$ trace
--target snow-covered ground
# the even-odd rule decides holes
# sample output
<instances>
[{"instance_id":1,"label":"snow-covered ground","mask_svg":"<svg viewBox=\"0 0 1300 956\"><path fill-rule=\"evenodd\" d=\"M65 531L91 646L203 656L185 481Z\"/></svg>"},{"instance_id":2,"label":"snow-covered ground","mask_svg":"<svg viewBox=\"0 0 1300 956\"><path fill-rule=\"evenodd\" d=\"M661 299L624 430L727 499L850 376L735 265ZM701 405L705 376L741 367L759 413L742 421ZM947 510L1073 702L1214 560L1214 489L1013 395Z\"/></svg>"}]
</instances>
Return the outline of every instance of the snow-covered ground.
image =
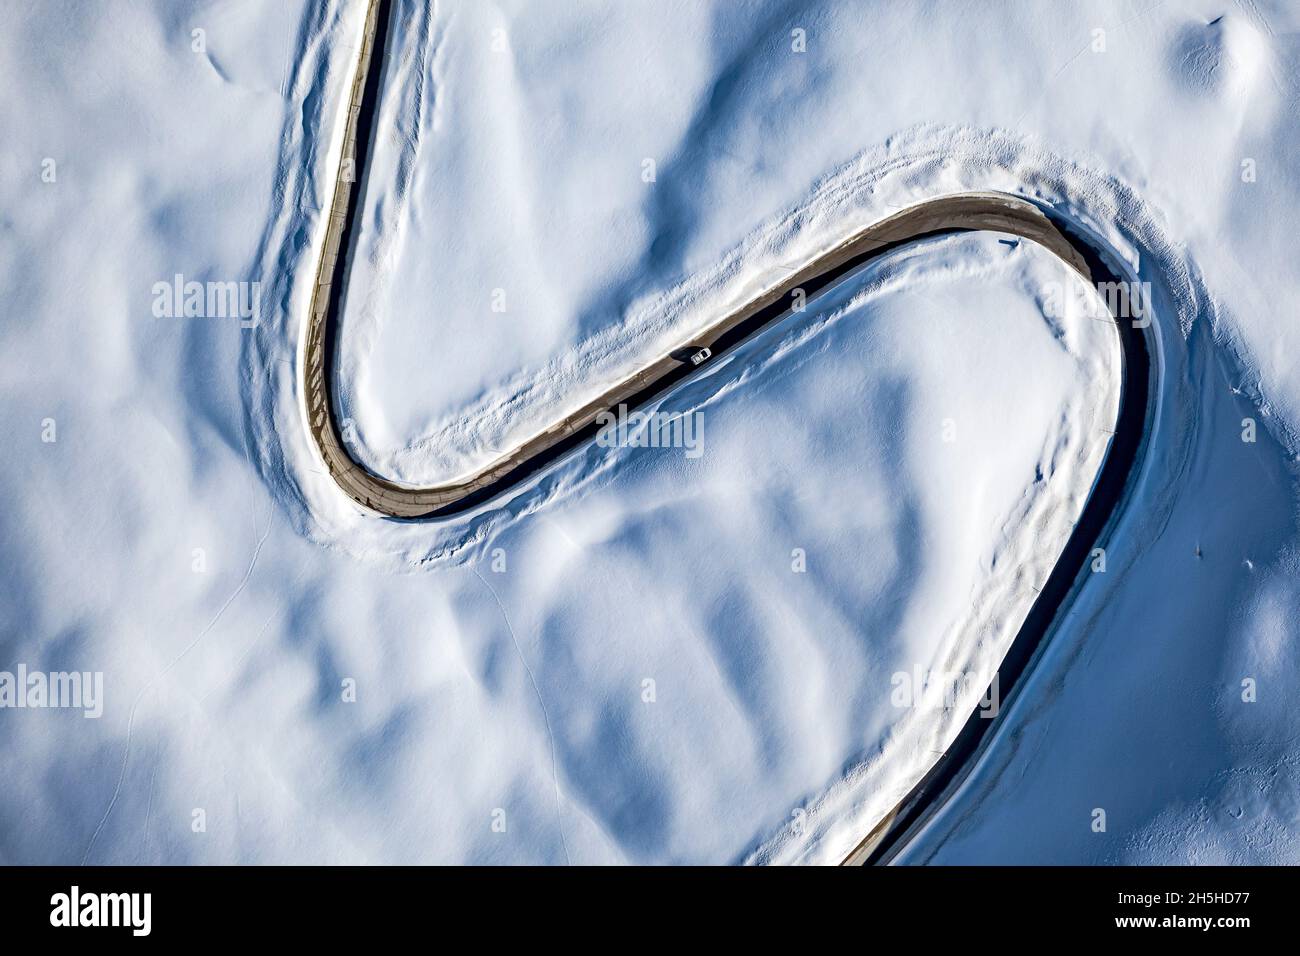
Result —
<instances>
[{"instance_id":1,"label":"snow-covered ground","mask_svg":"<svg viewBox=\"0 0 1300 956\"><path fill-rule=\"evenodd\" d=\"M159 1L25 9L0 37L5 84L0 276L6 544L0 667L104 672L104 712L0 710L0 859L7 861L834 861L917 776L969 708L896 707L898 673L989 673L1070 528L1102 454L1117 383L1114 331L1079 314L1044 316L1045 291L1067 276L1044 252L986 235L926 242L879 263L662 400L662 411L703 414L703 451L585 448L493 506L444 523L384 521L356 510L324 474L302 424L297 361L363 7L359 2L183 5ZM999 189L1054 203L1154 287L1163 383L1149 468L1109 553L974 777L908 857L949 861L1295 860L1297 757L1287 713L1297 684L1295 458L1300 405L1295 247L1297 15L1281 5L1192 3L919 7L887 3L425 4L402 0L342 341L342 412L356 424L356 452L380 472L414 482L451 478L550 420L860 226L918 199L965 189ZM156 282L260 282L250 319L158 316Z\"/></svg>"}]
</instances>

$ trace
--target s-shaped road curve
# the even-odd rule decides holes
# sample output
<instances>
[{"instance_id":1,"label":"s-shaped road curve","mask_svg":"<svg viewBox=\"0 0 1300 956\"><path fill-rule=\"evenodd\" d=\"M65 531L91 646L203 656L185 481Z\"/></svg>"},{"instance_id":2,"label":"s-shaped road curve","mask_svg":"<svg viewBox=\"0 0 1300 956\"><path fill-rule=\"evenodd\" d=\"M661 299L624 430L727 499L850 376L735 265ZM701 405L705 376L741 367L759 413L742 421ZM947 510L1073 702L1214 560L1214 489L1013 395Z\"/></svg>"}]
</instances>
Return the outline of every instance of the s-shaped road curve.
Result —
<instances>
[{"instance_id":1,"label":"s-shaped road curve","mask_svg":"<svg viewBox=\"0 0 1300 956\"><path fill-rule=\"evenodd\" d=\"M1123 363L1119 417L1100 474L1060 557L1027 615L996 675L1004 714L1020 686L1019 679L1047 641L1085 580L1091 548L1104 546L1145 450L1156 366L1152 364L1145 331L1120 317L1132 315L1124 282L1106 262L1102 251L1050 210L1009 194L959 193L921 202L864 228L811 261L749 303L722 318L596 398L468 477L424 487L409 487L375 475L353 457L342 441L333 393L339 323L356 235L357 208L364 199L366 160L373 146L384 46L390 27L391 0L370 0L345 122L344 143L308 320L303 395L309 431L332 478L357 504L379 515L397 519L437 518L465 511L497 497L596 435L600 412L643 405L696 371L676 356L708 347L715 358L769 325L789 315L798 289L809 300L869 261L911 242L951 233L982 230L1017 236L1045 247L1090 284L1109 283L1117 293L1106 297L1119 331ZM846 863L887 862L964 778L1001 718L984 719L977 709L933 768L845 859Z\"/></svg>"}]
</instances>

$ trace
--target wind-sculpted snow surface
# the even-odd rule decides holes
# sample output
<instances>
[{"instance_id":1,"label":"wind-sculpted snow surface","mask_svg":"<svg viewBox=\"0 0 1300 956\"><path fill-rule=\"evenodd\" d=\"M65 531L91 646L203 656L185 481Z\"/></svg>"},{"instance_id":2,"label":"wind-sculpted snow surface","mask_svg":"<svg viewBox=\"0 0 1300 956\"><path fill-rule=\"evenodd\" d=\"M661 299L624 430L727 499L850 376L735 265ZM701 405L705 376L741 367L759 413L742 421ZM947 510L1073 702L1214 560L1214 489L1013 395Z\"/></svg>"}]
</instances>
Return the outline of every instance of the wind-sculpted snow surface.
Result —
<instances>
[{"instance_id":1,"label":"wind-sculpted snow surface","mask_svg":"<svg viewBox=\"0 0 1300 956\"><path fill-rule=\"evenodd\" d=\"M0 861L35 862L835 862L923 771L978 695L1091 487L1117 398L1113 325L1047 304L1070 274L1042 250L983 234L927 240L894 252L666 395L650 410L703 417L701 450L586 446L489 505L443 522L386 521L351 504L315 457L301 402L302 341L365 7L357 2L185 9L163 2L98 4L69 31L59 4L25 7L0 35L12 176L3 178L0 285L11 320L0 327L5 555L0 582L0 671L103 673L102 717L70 709L0 710ZM360 455L380 472L419 482L458 473L862 227L917 201L964 191L1000 190L1053 208L1149 290L1159 382L1145 457L1108 548L972 774L900 861L1294 861L1297 772L1289 705L1297 679L1294 465L1300 337L1285 311L1300 293L1292 256L1295 59L1283 13L1246 3L1202 17L1167 6L1025 4L1012 34L975 8L950 19L907 5L714 5L565 7L401 2L392 55L338 375ZM256 322L155 312L150 290L175 277L260 283ZM493 289L506 289L507 320L491 319ZM906 698L930 674L939 700Z\"/></svg>"},{"instance_id":2,"label":"wind-sculpted snow surface","mask_svg":"<svg viewBox=\"0 0 1300 956\"><path fill-rule=\"evenodd\" d=\"M1087 169L1043 154L1027 141L995 132L957 129L924 129L893 138L886 147L867 153L815 186L810 201L770 222L724 257L722 264L659 296L656 347L664 347L753 298L800 263L811 259L863 226L922 200L962 192L1006 192L1052 206L1094 237L1096 246L1110 249L1130 281L1152 283L1152 318L1186 330L1203 308L1204 292L1155 221L1128 189ZM582 455L499 501L461 517L417 524L371 521L364 512L340 499L332 482L303 480L304 473L320 472L308 442L299 451L308 458L293 478L303 483L285 503L298 510L311 506L301 520L306 531L322 525L328 543L350 545L370 560L387 555L403 563L434 561L459 553L468 543L484 540L490 529L534 510L537 504L584 482L594 469ZM614 370L578 388L564 403L547 404L544 410L561 416L634 367L613 360ZM294 394L275 391L280 414L298 416L293 432L303 429ZM249 424L267 433L271 460L279 459L283 434L258 425L259 417ZM295 374L269 355L253 353L253 362L266 362L269 376ZM1144 256L1168 265L1168 276L1133 267ZM523 404L518 415L535 431L542 422L538 411ZM282 335L294 343L302 329L287 323ZM630 318L633 337L645 341L634 329L649 316ZM254 344L267 348L265 334ZM318 497L308 502L302 498L313 491Z\"/></svg>"},{"instance_id":3,"label":"wind-sculpted snow surface","mask_svg":"<svg viewBox=\"0 0 1300 956\"><path fill-rule=\"evenodd\" d=\"M1132 280L1150 284L1162 385L1149 439L1158 449L1136 487L1104 580L1090 595L1095 602L1131 575L1129 571L1166 526L1197 430L1198 399L1214 364L1237 369L1237 359L1210 346L1210 330L1228 329L1187 250L1172 239L1166 220L1096 159L1064 159L1031 137L966 126L924 125L897 132L815 184L807 198L759 222L740 242L710 260L684 244L692 211L671 179L657 187L675 214L661 220L639 279L613 293L586 294L597 307L577 327L579 335L549 361L480 387L478 395L439 427L393 454L378 451L371 436L408 441L415 417L385 431L383 414L456 392L416 387L400 373L375 380L377 328L366 316L392 323L400 272L368 272L370 262L401 263L435 236L459 263L472 262L478 249L496 252L491 235L477 242L465 220L435 213L450 201L445 187L432 215L404 188L360 248L377 250L358 261L358 289L346 333L359 347L346 349L340 368L345 412L355 415L352 450L382 473L417 482L450 476L575 404L667 341L746 299L787 270L858 227L921 199L967 190L1000 190L1046 203L1090 233ZM346 504L323 479L301 486L288 504L298 510L300 525L316 538L365 556L401 565L486 560L498 538L617 480L622 455L590 448L479 513L429 526L375 522ZM751 854L754 860L835 860L906 786L908 772L896 771L892 791L881 781L907 746L868 730L858 758L847 758L844 778L801 793L797 828L778 821ZM1284 83L1267 55L1246 56L1266 27L1249 15L1232 17L1226 25L1179 27L1169 45L1172 74L1229 99L1261 98L1260 76ZM439 67L426 66L424 85L436 89L440 122L403 122L402 156L418 150L432 163L439 129L452 133L456 114L455 42L438 44ZM739 79L752 70L739 54L713 89L709 112L698 113L689 135L719 140L726 125L749 95ZM447 306L507 281L470 271L432 311L457 328ZM502 338L489 327L477 352L492 364L488 341L514 349L510 336L537 336L537 322L511 324ZM688 138L679 164L697 184L707 156ZM693 386L708 389L720 375L752 382L753 368L740 378L732 362ZM417 321L406 324L393 342L410 354ZM478 217L500 233L518 235L500 216ZM1079 647L1091 629L1075 626L1068 646ZM497 182L516 189L516 177L502 172ZM1239 372L1227 371L1242 390L1251 388ZM1193 365L1189 341L1204 342ZM288 402L293 390L278 388L278 402ZM752 221L752 211L738 210L735 221ZM604 328L600 307L618 323ZM658 276L659 287L646 288L645 275ZM933 269L945 268L941 257L928 257ZM934 723L935 741L943 739L942 721ZM455 236L442 231L446 221L455 222ZM561 283L572 270L553 269ZM734 111L724 122L718 106ZM385 78L402 90L399 76ZM365 405L372 392L382 401Z\"/></svg>"}]
</instances>

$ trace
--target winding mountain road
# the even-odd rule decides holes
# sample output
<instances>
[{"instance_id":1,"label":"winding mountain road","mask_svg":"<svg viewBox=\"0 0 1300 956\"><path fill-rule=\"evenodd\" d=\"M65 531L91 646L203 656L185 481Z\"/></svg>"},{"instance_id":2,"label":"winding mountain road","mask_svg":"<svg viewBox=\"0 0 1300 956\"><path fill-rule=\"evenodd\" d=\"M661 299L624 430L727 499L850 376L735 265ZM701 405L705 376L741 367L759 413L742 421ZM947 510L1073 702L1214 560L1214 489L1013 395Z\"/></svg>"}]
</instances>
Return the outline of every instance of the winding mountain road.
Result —
<instances>
[{"instance_id":1,"label":"winding mountain road","mask_svg":"<svg viewBox=\"0 0 1300 956\"><path fill-rule=\"evenodd\" d=\"M870 225L813 259L773 288L689 338L671 351L467 478L416 488L373 474L352 456L342 439L334 394L337 342L360 205L364 202L366 160L373 146L385 43L391 26L391 0L370 0L347 112L343 147L306 332L303 403L310 432L331 477L359 506L391 519L435 518L466 511L507 492L523 480L596 436L600 412L643 405L697 371L677 357L683 349L709 348L715 358L790 313L798 291L807 301L870 261L904 245L940 235L980 230L1012 235L1040 244L1091 284L1113 283L1119 294L1107 297L1122 345L1123 365L1119 417L1098 479L1062 553L1021 626L996 676L1004 714L1022 685L1021 678L1063 618L1074 594L1084 585L1091 548L1103 546L1141 464L1156 382L1145 330L1123 317L1131 314L1124 281L1106 260L1105 252L1054 211L1015 196L995 193L967 193L935 197ZM986 719L976 710L943 756L907 796L850 853L845 863L887 862L966 776L1002 718Z\"/></svg>"}]
</instances>

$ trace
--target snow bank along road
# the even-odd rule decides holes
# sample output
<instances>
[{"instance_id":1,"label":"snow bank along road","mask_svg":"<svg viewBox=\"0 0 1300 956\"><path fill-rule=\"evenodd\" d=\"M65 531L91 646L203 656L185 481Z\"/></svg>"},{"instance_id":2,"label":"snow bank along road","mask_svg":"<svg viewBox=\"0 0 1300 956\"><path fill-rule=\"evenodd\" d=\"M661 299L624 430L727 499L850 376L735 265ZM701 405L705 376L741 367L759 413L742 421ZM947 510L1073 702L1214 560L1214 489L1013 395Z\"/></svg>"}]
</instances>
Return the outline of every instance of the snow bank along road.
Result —
<instances>
[{"instance_id":1,"label":"snow bank along road","mask_svg":"<svg viewBox=\"0 0 1300 956\"><path fill-rule=\"evenodd\" d=\"M1091 284L1107 283L1105 300L1119 329L1123 360L1119 418L1102 469L1065 548L1031 608L995 678L1004 713L1021 676L1084 581L1091 548L1101 546L1118 513L1144 447L1156 368L1151 362L1145 330L1150 318L1134 321L1121 317L1147 313L1150 303L1131 309L1126 285L1103 258L1104 252L1051 210L1010 195L989 193L952 194L920 203L873 224L798 269L783 282L727 316L475 474L448 483L412 488L374 475L355 459L343 444L333 397L339 318L344 303L348 263L355 243L357 210L364 197L365 160L373 142L385 42L390 25L390 0L370 0L346 118L344 141L309 317L304 359L305 411L311 435L332 478L358 505L389 518L434 518L470 509L501 494L561 456L596 436L598 415L625 403L630 409L645 404L696 370L681 357L707 347L715 357L788 314L797 298L809 299L871 260L910 242L954 232L984 230L1018 236L1044 246ZM897 807L866 836L845 862L887 861L961 779L996 723L974 712L942 758Z\"/></svg>"}]
</instances>

